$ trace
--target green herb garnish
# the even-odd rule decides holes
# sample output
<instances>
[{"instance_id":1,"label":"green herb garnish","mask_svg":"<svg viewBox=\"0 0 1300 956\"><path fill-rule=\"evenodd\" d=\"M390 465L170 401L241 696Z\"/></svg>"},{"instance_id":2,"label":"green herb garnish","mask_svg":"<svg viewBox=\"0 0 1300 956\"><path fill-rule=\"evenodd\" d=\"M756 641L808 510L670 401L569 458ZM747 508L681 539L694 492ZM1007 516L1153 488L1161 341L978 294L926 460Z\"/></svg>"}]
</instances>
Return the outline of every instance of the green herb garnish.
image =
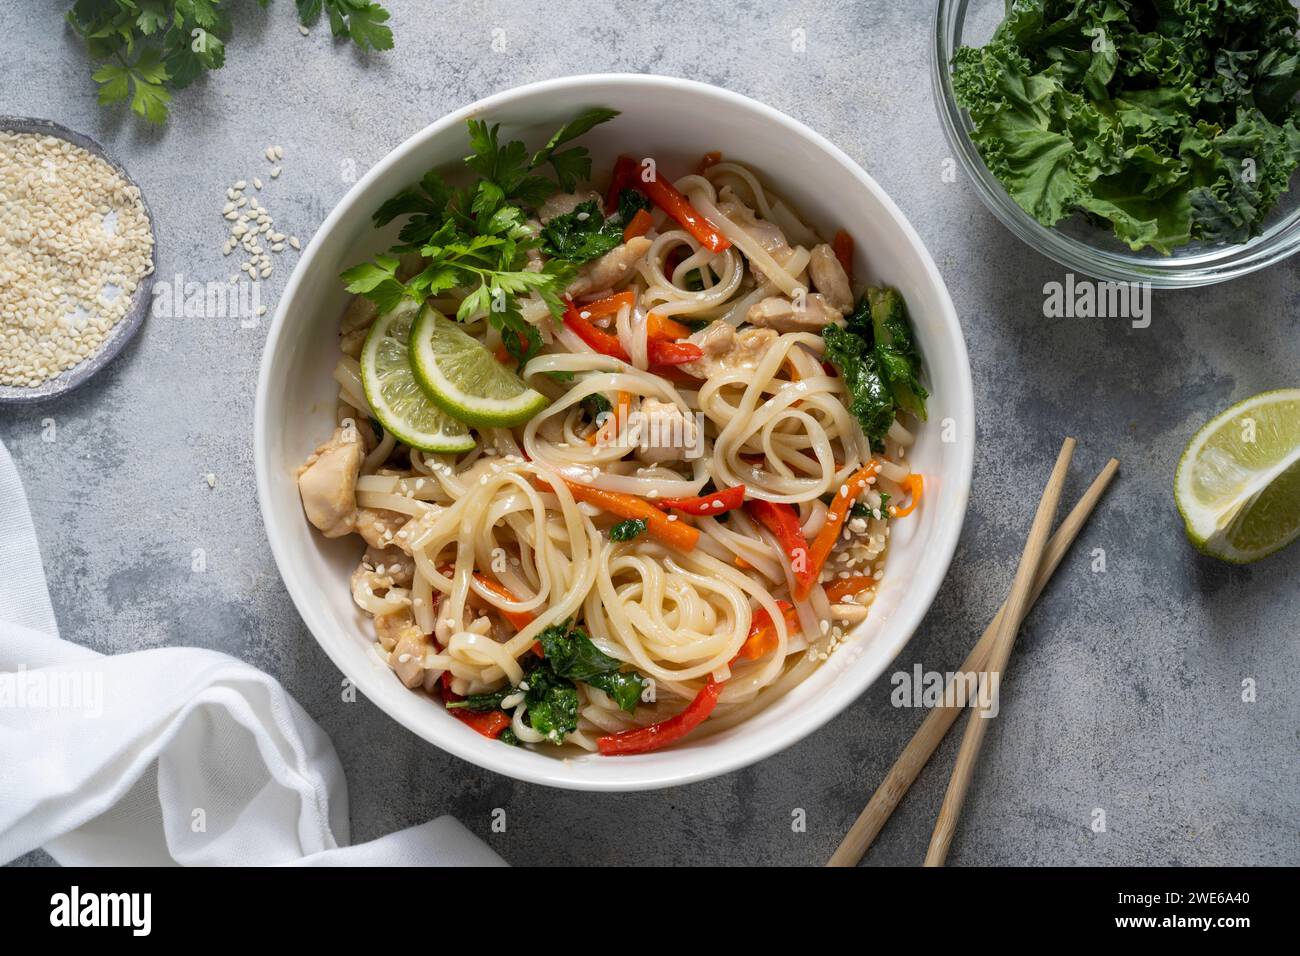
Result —
<instances>
[{"instance_id":1,"label":"green herb garnish","mask_svg":"<svg viewBox=\"0 0 1300 956\"><path fill-rule=\"evenodd\" d=\"M233 35L227 0L75 0L65 18L85 43L90 58L100 64L91 77L99 86L98 102L103 106L129 100L132 111L158 125L167 119L173 91L188 87L205 72L220 69L225 63L225 44ZM335 38L350 39L361 49L387 50L394 46L386 9L372 0L295 0L300 24L311 26L325 12ZM264 9L270 0L258 0Z\"/></svg>"},{"instance_id":2,"label":"green herb garnish","mask_svg":"<svg viewBox=\"0 0 1300 956\"><path fill-rule=\"evenodd\" d=\"M644 680L638 673L621 671L622 663L606 655L597 648L583 629L566 625L554 625L537 636L543 646L546 664L562 677L582 681L607 693L629 714L634 711L644 686Z\"/></svg>"},{"instance_id":3,"label":"green herb garnish","mask_svg":"<svg viewBox=\"0 0 1300 956\"><path fill-rule=\"evenodd\" d=\"M522 141L500 142L499 127L476 119L467 122L471 151L464 164L478 176L474 184L452 189L433 169L415 185L390 198L374 213L375 226L383 226L400 216L410 216L399 231L399 244L370 263L362 263L341 273L349 291L369 297L385 312L406 297L420 303L435 294L468 288L455 316L462 321L484 314L498 331L507 350L522 366L541 348L540 332L522 317L518 297L536 293L558 321L566 308L560 296L575 274L575 263L552 257L539 272L528 269L528 252L542 242L527 224L526 208L534 208L558 188L554 182L534 172L546 162L556 169L562 187L573 188L567 177L591 163L580 146L561 152L556 147L618 114L610 109L592 109L560 129L531 160ZM424 260L424 268L404 283L396 277L397 257L415 249Z\"/></svg>"},{"instance_id":4,"label":"green herb garnish","mask_svg":"<svg viewBox=\"0 0 1300 956\"><path fill-rule=\"evenodd\" d=\"M826 345L825 358L834 365L843 379L850 398L850 409L874 447L879 447L900 408L925 419L924 399L929 395L919 382L920 357L913 340L902 297L893 288L869 288L844 328L828 325L822 332Z\"/></svg>"},{"instance_id":5,"label":"green herb garnish","mask_svg":"<svg viewBox=\"0 0 1300 956\"><path fill-rule=\"evenodd\" d=\"M653 207L650 199L643 193L637 190L625 188L620 191L616 215L619 222L625 226L631 222L637 212L643 210L649 210Z\"/></svg>"},{"instance_id":6,"label":"green herb garnish","mask_svg":"<svg viewBox=\"0 0 1300 956\"><path fill-rule=\"evenodd\" d=\"M612 404L604 394L595 391L581 399L580 404L588 420L594 424L602 424L606 420L601 416L606 416L612 412Z\"/></svg>"},{"instance_id":7,"label":"green herb garnish","mask_svg":"<svg viewBox=\"0 0 1300 956\"><path fill-rule=\"evenodd\" d=\"M541 230L542 251L549 256L578 264L597 258L621 245L623 241L623 227L613 219L605 220L597 201L588 201L577 206L572 212L555 217Z\"/></svg>"},{"instance_id":8,"label":"green herb garnish","mask_svg":"<svg viewBox=\"0 0 1300 956\"><path fill-rule=\"evenodd\" d=\"M645 519L626 519L612 526L609 533L612 541L623 542L632 540L645 532L648 526Z\"/></svg>"}]
</instances>

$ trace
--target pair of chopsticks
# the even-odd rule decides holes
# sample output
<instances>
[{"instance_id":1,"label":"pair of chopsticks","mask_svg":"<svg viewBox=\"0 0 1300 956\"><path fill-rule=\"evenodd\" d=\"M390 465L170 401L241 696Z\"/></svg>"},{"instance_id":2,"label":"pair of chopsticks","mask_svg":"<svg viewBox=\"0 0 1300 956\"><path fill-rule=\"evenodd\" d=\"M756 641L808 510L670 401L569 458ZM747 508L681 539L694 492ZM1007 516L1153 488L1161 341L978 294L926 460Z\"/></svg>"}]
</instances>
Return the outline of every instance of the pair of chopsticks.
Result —
<instances>
[{"instance_id":1,"label":"pair of chopsticks","mask_svg":"<svg viewBox=\"0 0 1300 956\"><path fill-rule=\"evenodd\" d=\"M1008 598L960 667L960 673L979 673L981 687L973 700L986 700L991 680L999 680L1007 665L1020 624L1050 580L1118 470L1119 462L1112 457L1050 539L1047 535L1056 512L1068 467L1076 444L1072 437L1064 442L1036 512ZM828 862L828 866L856 866L965 707L949 683L942 698L955 704L933 708ZM944 864L991 719L981 715L977 706L973 706L925 860L925 866L940 866Z\"/></svg>"}]
</instances>

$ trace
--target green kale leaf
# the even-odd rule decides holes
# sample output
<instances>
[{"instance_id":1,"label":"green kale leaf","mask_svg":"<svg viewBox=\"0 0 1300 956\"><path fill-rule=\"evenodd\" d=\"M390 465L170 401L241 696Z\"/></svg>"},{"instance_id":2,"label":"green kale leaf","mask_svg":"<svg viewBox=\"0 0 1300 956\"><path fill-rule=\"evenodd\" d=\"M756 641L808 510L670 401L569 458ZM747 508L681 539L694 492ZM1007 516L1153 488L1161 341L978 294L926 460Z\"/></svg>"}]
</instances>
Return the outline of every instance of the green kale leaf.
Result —
<instances>
[{"instance_id":1,"label":"green kale leaf","mask_svg":"<svg viewBox=\"0 0 1300 956\"><path fill-rule=\"evenodd\" d=\"M606 220L597 202L589 201L579 205L571 212L552 219L541 231L542 251L549 256L578 264L597 258L623 244L623 226L613 219Z\"/></svg>"}]
</instances>

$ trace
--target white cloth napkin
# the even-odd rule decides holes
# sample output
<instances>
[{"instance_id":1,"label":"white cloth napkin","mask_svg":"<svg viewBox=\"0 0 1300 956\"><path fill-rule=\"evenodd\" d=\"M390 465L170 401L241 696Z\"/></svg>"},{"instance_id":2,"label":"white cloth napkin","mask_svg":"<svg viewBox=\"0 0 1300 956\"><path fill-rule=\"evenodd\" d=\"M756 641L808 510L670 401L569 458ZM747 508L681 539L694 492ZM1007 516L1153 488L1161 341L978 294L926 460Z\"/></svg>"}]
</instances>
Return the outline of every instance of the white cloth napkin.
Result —
<instances>
[{"instance_id":1,"label":"white cloth napkin","mask_svg":"<svg viewBox=\"0 0 1300 956\"><path fill-rule=\"evenodd\" d=\"M0 442L0 865L40 846L64 865L503 865L499 856L451 816L447 816L350 848L346 779L329 738L274 678L225 654L194 648L163 648L108 657L59 638L24 490L6 448Z\"/></svg>"}]
</instances>

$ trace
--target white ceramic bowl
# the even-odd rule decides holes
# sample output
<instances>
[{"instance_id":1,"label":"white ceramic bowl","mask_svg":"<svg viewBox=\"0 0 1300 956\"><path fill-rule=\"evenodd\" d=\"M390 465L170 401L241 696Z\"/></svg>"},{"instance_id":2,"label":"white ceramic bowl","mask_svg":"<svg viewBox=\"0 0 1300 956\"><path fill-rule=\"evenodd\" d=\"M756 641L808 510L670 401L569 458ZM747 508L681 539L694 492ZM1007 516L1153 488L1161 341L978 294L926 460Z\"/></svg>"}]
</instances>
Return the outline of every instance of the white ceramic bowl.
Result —
<instances>
[{"instance_id":1,"label":"white ceramic bowl","mask_svg":"<svg viewBox=\"0 0 1300 956\"><path fill-rule=\"evenodd\" d=\"M878 678L910 638L935 597L953 555L967 507L975 431L970 367L958 318L940 275L914 230L874 180L834 145L786 115L735 93L680 79L638 75L594 75L539 82L489 97L443 118L405 141L364 176L329 215L305 250L280 302L269 332L258 382L254 431L257 486L267 534L286 587L311 631L332 660L363 694L408 729L464 760L515 778L563 788L606 791L639 790L685 784L747 766L802 739L844 709ZM686 171L709 149L749 164L823 234L845 227L855 238L857 275L897 286L906 299L925 361L930 416L911 455L913 468L926 474L926 499L916 515L895 525L885 577L868 621L809 679L745 724L653 754L613 758L594 755L565 760L483 738L447 714L438 702L405 688L371 650L373 629L351 600L348 581L362 551L356 538L328 541L315 532L303 515L293 472L332 428L337 389L331 373L338 357L337 326L346 298L338 272L387 246L395 229L375 232L369 218L380 203L433 167L453 166L466 154L465 120L480 117L503 124L503 132L536 145L584 107L616 107L623 115L586 136L599 175L621 151L652 153L670 174Z\"/></svg>"}]
</instances>

